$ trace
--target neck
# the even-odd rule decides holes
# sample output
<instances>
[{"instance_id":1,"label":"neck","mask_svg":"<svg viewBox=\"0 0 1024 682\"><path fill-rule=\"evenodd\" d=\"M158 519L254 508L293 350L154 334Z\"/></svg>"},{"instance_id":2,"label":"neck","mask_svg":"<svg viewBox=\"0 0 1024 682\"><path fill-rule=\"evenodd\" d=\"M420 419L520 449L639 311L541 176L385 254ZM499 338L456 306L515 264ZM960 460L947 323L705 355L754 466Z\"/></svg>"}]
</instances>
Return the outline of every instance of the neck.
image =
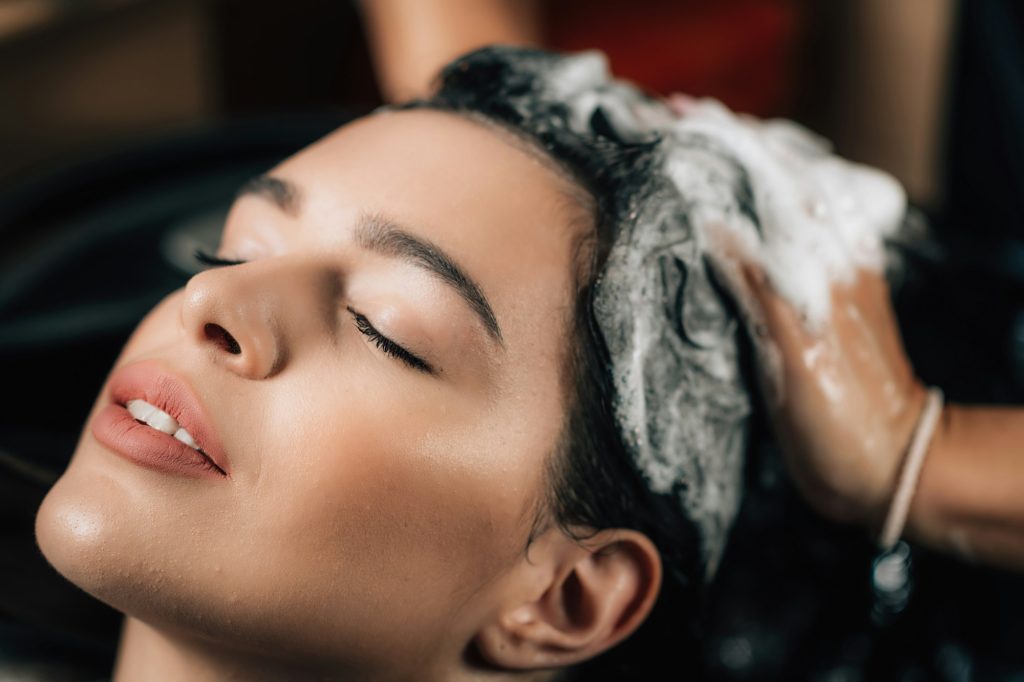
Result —
<instances>
[{"instance_id":1,"label":"neck","mask_svg":"<svg viewBox=\"0 0 1024 682\"><path fill-rule=\"evenodd\" d=\"M250 652L235 651L222 645L198 638L171 634L131 617L126 617L120 640L113 678L114 682L176 682L182 680L193 682L219 682L233 680L243 680L247 682L275 682L300 680L353 679L340 673L332 674L325 671L303 670L300 666L262 657ZM519 674L462 670L441 673L435 679L497 682L514 678L523 682L551 681L554 677L550 670ZM423 679L434 676L427 674Z\"/></svg>"}]
</instances>

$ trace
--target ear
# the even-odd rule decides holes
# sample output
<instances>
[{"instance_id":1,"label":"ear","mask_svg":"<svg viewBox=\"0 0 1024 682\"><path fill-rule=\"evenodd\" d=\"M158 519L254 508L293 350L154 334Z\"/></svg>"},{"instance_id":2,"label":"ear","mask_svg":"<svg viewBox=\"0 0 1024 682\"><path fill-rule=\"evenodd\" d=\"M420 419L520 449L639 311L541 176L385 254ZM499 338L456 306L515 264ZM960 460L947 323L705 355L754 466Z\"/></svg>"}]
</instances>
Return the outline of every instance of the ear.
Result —
<instances>
[{"instance_id":1,"label":"ear","mask_svg":"<svg viewBox=\"0 0 1024 682\"><path fill-rule=\"evenodd\" d=\"M651 540L637 531L621 529L604 530L580 542L571 538L558 528L552 528L535 542L515 570L508 590L513 596L477 634L475 642L480 655L492 664L505 668L522 669L561 667L592 658L628 637L646 618L656 600L661 584L662 569L659 552Z\"/></svg>"}]
</instances>

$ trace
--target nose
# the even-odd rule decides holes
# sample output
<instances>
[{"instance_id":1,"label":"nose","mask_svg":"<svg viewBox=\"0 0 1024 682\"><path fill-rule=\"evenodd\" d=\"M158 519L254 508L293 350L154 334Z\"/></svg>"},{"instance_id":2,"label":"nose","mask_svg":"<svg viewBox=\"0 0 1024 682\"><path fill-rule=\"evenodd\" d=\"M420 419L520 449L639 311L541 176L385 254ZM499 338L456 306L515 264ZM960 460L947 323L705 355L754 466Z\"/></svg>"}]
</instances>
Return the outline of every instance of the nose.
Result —
<instances>
[{"instance_id":1,"label":"nose","mask_svg":"<svg viewBox=\"0 0 1024 682\"><path fill-rule=\"evenodd\" d=\"M181 323L189 340L206 351L213 361L242 376L253 379L269 378L284 368L297 340L312 341L316 333L312 327L317 311L331 310L314 300L327 289L310 285L311 264L296 262L286 257L268 257L240 265L206 270L192 277L186 285L181 310Z\"/></svg>"}]
</instances>

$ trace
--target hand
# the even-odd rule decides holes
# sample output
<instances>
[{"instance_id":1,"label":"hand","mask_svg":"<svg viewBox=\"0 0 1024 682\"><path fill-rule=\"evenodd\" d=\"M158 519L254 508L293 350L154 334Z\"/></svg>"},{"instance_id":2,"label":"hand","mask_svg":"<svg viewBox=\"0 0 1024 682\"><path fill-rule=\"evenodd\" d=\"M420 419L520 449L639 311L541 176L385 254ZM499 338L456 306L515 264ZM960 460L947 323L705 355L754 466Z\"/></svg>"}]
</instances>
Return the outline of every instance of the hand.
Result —
<instances>
[{"instance_id":1,"label":"hand","mask_svg":"<svg viewBox=\"0 0 1024 682\"><path fill-rule=\"evenodd\" d=\"M904 456L925 403L926 389L914 374L904 350L890 302L889 286L880 274L861 269L853 283L832 286L830 318L819 333L808 331L797 310L775 292L763 271L749 259L740 258L738 249L727 245L712 262L735 294L758 355L759 378L774 432L781 445L788 468L799 490L814 508L832 520L861 523L876 532L881 527L897 483Z\"/></svg>"}]
</instances>

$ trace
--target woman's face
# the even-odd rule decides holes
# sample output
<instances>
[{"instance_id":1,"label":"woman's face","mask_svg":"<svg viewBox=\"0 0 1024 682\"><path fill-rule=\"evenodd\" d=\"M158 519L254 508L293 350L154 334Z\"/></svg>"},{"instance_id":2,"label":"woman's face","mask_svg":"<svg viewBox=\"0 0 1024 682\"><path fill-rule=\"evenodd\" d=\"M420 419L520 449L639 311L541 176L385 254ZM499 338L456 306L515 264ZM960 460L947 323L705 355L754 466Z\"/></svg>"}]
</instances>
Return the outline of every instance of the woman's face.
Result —
<instances>
[{"instance_id":1,"label":"woman's face","mask_svg":"<svg viewBox=\"0 0 1024 682\"><path fill-rule=\"evenodd\" d=\"M229 476L189 476L138 465L101 442L93 431L97 415L113 401L107 380L93 407L68 470L46 498L37 520L37 537L47 558L70 580L115 607L156 626L306 659L370 668L382 661L429 661L454 642L469 640L508 567L521 559L543 484L543 463L555 446L565 410L561 374L572 302L572 237L579 217L568 181L493 130L450 114L421 110L374 115L346 126L281 164L235 202L217 255L249 263L203 271L155 307L135 330L113 369L142 362L182 378L196 393L229 461Z\"/></svg>"}]
</instances>

